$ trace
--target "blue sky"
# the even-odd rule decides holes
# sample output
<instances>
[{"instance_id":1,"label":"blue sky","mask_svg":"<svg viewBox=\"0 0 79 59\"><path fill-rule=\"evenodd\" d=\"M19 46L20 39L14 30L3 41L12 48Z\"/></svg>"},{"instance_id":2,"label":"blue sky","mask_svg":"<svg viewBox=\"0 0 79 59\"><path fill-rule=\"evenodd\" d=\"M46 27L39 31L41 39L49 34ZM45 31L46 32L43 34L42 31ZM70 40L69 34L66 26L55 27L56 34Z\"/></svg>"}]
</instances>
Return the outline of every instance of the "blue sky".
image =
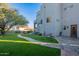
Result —
<instances>
[{"instance_id":1,"label":"blue sky","mask_svg":"<svg viewBox=\"0 0 79 59\"><path fill-rule=\"evenodd\" d=\"M36 13L39 9L40 8L40 4L38 3L12 3L9 5L13 8L17 9L20 13L21 14L25 16L23 17L26 17L29 22L29 26L33 26L34 21L36 18Z\"/></svg>"}]
</instances>

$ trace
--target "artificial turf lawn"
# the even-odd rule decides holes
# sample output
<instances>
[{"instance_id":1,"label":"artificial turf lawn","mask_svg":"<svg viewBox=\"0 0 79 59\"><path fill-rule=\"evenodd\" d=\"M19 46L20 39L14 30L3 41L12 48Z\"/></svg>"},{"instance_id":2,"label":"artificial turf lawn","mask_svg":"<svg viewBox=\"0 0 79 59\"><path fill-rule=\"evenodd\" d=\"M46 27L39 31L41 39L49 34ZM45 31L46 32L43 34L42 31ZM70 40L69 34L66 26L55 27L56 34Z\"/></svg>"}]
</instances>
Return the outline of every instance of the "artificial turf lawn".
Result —
<instances>
[{"instance_id":1,"label":"artificial turf lawn","mask_svg":"<svg viewBox=\"0 0 79 59\"><path fill-rule=\"evenodd\" d=\"M32 38L39 41L51 43L58 43L58 42L55 38L51 37L41 36L36 35L24 34L24 36Z\"/></svg>"},{"instance_id":2,"label":"artificial turf lawn","mask_svg":"<svg viewBox=\"0 0 79 59\"><path fill-rule=\"evenodd\" d=\"M54 48L50 48L43 46L38 45L30 43L23 43L9 42L0 42L0 55L4 55L2 56L6 55L11 56L59 56L60 54L60 49Z\"/></svg>"}]
</instances>

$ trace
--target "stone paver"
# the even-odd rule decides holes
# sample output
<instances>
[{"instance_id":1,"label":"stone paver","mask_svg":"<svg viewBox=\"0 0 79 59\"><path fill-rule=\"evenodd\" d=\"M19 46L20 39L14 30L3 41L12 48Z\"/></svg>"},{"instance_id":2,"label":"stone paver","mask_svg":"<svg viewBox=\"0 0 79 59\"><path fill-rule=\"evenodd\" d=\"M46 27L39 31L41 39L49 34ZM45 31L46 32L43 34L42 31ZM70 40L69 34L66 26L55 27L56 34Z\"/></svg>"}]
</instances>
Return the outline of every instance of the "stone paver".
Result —
<instances>
[{"instance_id":1,"label":"stone paver","mask_svg":"<svg viewBox=\"0 0 79 59\"><path fill-rule=\"evenodd\" d=\"M59 41L61 48L61 55L64 56L79 56L79 40L74 38L66 37L56 37L57 41Z\"/></svg>"},{"instance_id":2,"label":"stone paver","mask_svg":"<svg viewBox=\"0 0 79 59\"><path fill-rule=\"evenodd\" d=\"M79 45L79 39L68 37L63 37L65 36L61 37L56 37L57 41L59 41L59 43L63 43L70 44L75 44Z\"/></svg>"}]
</instances>

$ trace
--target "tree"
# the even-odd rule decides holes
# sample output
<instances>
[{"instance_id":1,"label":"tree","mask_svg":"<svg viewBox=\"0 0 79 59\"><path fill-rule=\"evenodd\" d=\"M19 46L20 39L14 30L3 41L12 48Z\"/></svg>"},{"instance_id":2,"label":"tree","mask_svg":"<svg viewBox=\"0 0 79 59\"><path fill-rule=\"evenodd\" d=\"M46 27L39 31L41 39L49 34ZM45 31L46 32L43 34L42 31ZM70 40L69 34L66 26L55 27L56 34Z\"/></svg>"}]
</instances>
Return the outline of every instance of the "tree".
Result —
<instances>
[{"instance_id":1,"label":"tree","mask_svg":"<svg viewBox=\"0 0 79 59\"><path fill-rule=\"evenodd\" d=\"M2 35L6 34L4 33L6 32L10 29L15 25L22 25L26 24L27 26L28 22L24 16L20 15L18 11L16 10L3 8L0 8L0 30Z\"/></svg>"}]
</instances>

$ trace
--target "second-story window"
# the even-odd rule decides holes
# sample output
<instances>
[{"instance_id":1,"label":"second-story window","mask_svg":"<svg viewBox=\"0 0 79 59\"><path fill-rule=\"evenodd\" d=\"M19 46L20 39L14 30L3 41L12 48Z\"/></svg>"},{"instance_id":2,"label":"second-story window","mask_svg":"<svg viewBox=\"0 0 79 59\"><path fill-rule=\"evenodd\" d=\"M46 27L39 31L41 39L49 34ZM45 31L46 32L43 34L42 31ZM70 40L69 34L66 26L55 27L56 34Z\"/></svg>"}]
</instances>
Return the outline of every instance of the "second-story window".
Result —
<instances>
[{"instance_id":1,"label":"second-story window","mask_svg":"<svg viewBox=\"0 0 79 59\"><path fill-rule=\"evenodd\" d=\"M74 4L70 5L70 8L73 8L74 5L72 5Z\"/></svg>"},{"instance_id":2,"label":"second-story window","mask_svg":"<svg viewBox=\"0 0 79 59\"><path fill-rule=\"evenodd\" d=\"M68 9L65 7L64 10L65 11Z\"/></svg>"},{"instance_id":3,"label":"second-story window","mask_svg":"<svg viewBox=\"0 0 79 59\"><path fill-rule=\"evenodd\" d=\"M48 16L46 22L49 23L51 22L49 17Z\"/></svg>"}]
</instances>

